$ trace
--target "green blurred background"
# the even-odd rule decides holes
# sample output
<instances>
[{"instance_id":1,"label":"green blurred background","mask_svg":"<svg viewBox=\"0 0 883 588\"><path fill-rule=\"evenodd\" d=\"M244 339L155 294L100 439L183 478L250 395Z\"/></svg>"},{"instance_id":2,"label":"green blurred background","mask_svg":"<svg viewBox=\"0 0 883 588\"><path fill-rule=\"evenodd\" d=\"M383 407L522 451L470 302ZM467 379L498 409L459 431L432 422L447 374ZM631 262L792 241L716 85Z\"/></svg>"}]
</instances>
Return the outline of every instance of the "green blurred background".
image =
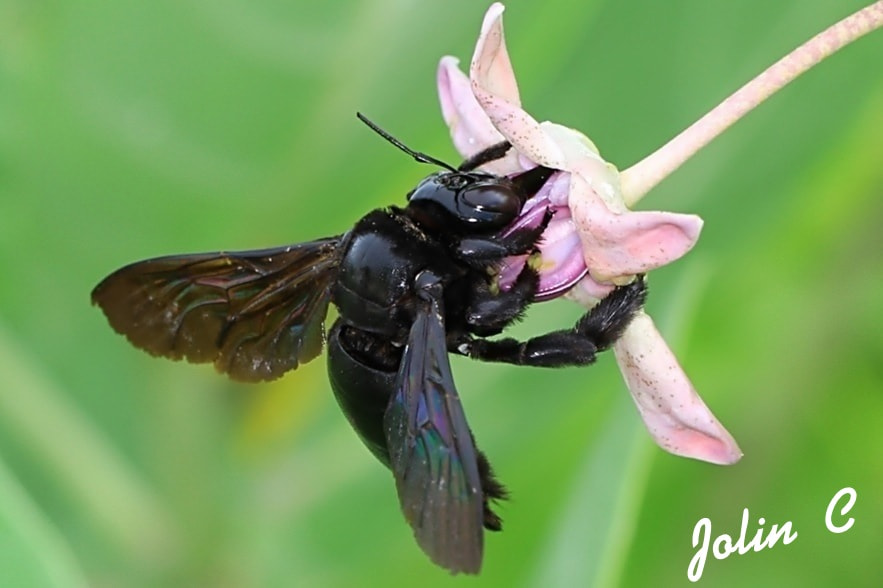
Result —
<instances>
[{"instance_id":1,"label":"green blurred background","mask_svg":"<svg viewBox=\"0 0 883 588\"><path fill-rule=\"evenodd\" d=\"M209 368L156 360L130 347L89 303L89 291L106 273L132 260L172 253L271 246L338 233L370 208L396 202L430 169L414 163L355 121L361 109L414 148L456 160L438 111L434 79L438 58L452 53L468 64L486 3L358 1L323 4L283 0L155 0L148 2L0 0L0 586L398 586L574 586L686 586L693 526L709 516L715 533L738 534L743 507L770 524L792 521L799 538L790 545L707 563L701 583L711 586L877 586L883 576L883 99L883 31L872 34L811 71L738 124L651 193L641 207L697 213L707 221L701 241L685 259L653 274L649 309L706 401L739 442L746 457L728 469L670 456L651 444L610 356L591 369L538 370L453 361L458 385L477 438L514 496L502 509L507 530L486 538L485 566L480 578L452 577L427 562L399 513L392 478L368 453L340 415L319 360L270 385L234 385ZM511 1L505 16L508 42L526 107L537 116L581 129L622 169L649 153L781 55L864 4L858 0L740 1ZM856 488L855 526L843 535L827 532L823 517L830 498L845 485ZM537 306L515 332L521 335L572 322L580 308L558 301Z\"/></svg>"}]
</instances>

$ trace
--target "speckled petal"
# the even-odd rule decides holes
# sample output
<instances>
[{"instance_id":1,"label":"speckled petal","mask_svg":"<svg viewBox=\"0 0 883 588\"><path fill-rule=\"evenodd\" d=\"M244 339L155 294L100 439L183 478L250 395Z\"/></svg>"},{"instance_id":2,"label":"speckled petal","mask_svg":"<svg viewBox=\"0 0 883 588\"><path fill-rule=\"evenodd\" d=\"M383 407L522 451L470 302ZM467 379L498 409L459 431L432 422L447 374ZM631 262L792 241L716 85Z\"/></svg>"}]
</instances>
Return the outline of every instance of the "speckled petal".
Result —
<instances>
[{"instance_id":1,"label":"speckled petal","mask_svg":"<svg viewBox=\"0 0 883 588\"><path fill-rule=\"evenodd\" d=\"M732 436L724 429L700 398L648 315L641 312L635 318L623 335L614 345L616 360L648 430L658 445L673 454L722 465L733 464L741 458L742 453Z\"/></svg>"},{"instance_id":2,"label":"speckled petal","mask_svg":"<svg viewBox=\"0 0 883 588\"><path fill-rule=\"evenodd\" d=\"M474 95L501 134L521 153L537 164L557 169L564 169L564 156L553 140L547 136L537 121L521 108L514 75L503 37L502 19L503 5L495 2L486 14L470 68L470 76Z\"/></svg>"},{"instance_id":3,"label":"speckled petal","mask_svg":"<svg viewBox=\"0 0 883 588\"><path fill-rule=\"evenodd\" d=\"M491 5L485 15L472 64L472 72L480 72L482 79L482 86L487 91L516 107L521 107L520 97L516 80L505 42L502 23L502 14L505 8L500 2Z\"/></svg>"},{"instance_id":4,"label":"speckled petal","mask_svg":"<svg viewBox=\"0 0 883 588\"><path fill-rule=\"evenodd\" d=\"M583 245L583 256L592 276L602 282L619 280L663 266L683 256L693 247L699 236L703 222L699 216L674 213L646 211L630 212L618 214L610 211L603 201L578 173L571 176L571 196L569 200L572 216Z\"/></svg>"}]
</instances>

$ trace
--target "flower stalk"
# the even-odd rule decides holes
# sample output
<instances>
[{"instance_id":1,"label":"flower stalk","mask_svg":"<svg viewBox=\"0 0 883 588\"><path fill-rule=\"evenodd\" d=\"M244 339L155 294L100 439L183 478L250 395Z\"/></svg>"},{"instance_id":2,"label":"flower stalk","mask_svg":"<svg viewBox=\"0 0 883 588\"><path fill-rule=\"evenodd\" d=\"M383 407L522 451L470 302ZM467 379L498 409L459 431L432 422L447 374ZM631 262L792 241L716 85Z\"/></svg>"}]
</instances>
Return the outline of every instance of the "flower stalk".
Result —
<instances>
[{"instance_id":1,"label":"flower stalk","mask_svg":"<svg viewBox=\"0 0 883 588\"><path fill-rule=\"evenodd\" d=\"M649 190L730 125L797 76L842 47L883 24L883 0L879 1L821 33L768 69L659 150L621 173L603 158L597 147L583 133L552 122L538 122L523 108L503 33L503 4L493 3L486 13L467 76L459 69L457 59L445 56L439 65L438 86L442 112L457 150L465 158L504 140L513 146L506 156L485 166L485 170L501 175L515 174L539 165L557 170L538 193L526 203L516 226L532 225L549 209L556 212L539 245L542 256L538 297L544 299L565 295L590 309L616 285L629 283L634 277L676 260L690 251L699 237L703 220L692 214L630 210ZM612 347L617 363L647 430L659 446L674 454L723 465L736 463L743 455L734 439L705 405L650 317L642 310ZM503 289L516 277L526 260L513 257L501 269L499 283Z\"/></svg>"}]
</instances>

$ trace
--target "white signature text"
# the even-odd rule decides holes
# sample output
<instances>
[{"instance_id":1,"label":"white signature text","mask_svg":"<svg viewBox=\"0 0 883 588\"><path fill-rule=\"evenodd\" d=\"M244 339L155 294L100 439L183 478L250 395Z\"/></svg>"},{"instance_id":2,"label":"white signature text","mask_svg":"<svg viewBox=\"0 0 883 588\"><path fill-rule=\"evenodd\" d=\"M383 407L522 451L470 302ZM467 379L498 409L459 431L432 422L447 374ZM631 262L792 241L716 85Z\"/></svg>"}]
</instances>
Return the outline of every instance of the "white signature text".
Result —
<instances>
[{"instance_id":1,"label":"white signature text","mask_svg":"<svg viewBox=\"0 0 883 588\"><path fill-rule=\"evenodd\" d=\"M692 582L697 582L701 577L710 551L716 559L722 560L735 553L743 555L752 550L756 552L773 547L781 540L784 546L796 541L798 534L792 527L792 522L788 521L781 525L774 523L764 535L765 518L761 517L757 521L757 528L749 541L748 537L750 517L748 507L743 510L740 532L735 541L729 534L723 533L712 539L712 529L711 520L706 517L698 521L693 530L692 545L699 548L690 562L687 572L688 579ZM839 534L849 530L855 522L854 518L850 517L840 524L834 521L834 511L844 497L848 497L839 510L840 517L845 516L855 504L857 493L852 487L845 487L836 493L829 502L825 514L825 525L830 532Z\"/></svg>"}]
</instances>

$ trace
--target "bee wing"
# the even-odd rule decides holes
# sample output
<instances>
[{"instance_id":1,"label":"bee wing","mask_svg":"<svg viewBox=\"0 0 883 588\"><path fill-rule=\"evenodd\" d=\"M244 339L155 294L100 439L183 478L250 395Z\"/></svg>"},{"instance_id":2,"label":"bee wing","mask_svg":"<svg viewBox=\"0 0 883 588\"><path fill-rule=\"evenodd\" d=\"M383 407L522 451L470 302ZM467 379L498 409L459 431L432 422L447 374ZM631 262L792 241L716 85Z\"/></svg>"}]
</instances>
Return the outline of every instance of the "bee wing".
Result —
<instances>
[{"instance_id":1,"label":"bee wing","mask_svg":"<svg viewBox=\"0 0 883 588\"><path fill-rule=\"evenodd\" d=\"M483 499L476 449L454 383L446 347L440 287L436 295L422 302L410 332L397 377L396 389L384 416L384 423L391 464L403 513L413 529L417 542L435 563L455 572L477 573L480 569L483 549Z\"/></svg>"},{"instance_id":2,"label":"bee wing","mask_svg":"<svg viewBox=\"0 0 883 588\"><path fill-rule=\"evenodd\" d=\"M121 268L104 279L92 292L92 302L102 308L113 328L136 346L154 355L197 363L214 362L217 369L238 380L251 381L271 380L319 355L324 342L324 322L330 298L330 290L340 259L339 236L280 248L253 251L172 256L141 261Z\"/></svg>"}]
</instances>

